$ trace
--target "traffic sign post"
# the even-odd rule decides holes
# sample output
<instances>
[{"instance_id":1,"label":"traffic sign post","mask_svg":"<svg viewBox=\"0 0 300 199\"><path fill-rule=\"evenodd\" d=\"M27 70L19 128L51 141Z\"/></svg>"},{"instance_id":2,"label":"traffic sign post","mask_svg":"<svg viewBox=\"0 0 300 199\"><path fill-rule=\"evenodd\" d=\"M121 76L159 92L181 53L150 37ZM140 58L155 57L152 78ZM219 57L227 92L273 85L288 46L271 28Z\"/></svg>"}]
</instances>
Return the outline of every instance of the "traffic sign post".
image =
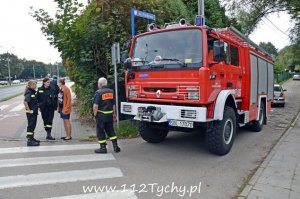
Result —
<instances>
[{"instance_id":1,"label":"traffic sign post","mask_svg":"<svg viewBox=\"0 0 300 199\"><path fill-rule=\"evenodd\" d=\"M121 63L120 62L120 47L119 43L114 43L111 48L112 64L113 66L114 64L114 71L115 87L115 91L116 107L117 124L117 128L119 129L119 114L118 97L118 84L117 80L118 76L117 71L117 64Z\"/></svg>"},{"instance_id":2,"label":"traffic sign post","mask_svg":"<svg viewBox=\"0 0 300 199\"><path fill-rule=\"evenodd\" d=\"M154 14L138 10L136 10L133 8L131 8L131 34L133 38L135 34L135 16L147 19L154 21L156 20L156 16Z\"/></svg>"}]
</instances>

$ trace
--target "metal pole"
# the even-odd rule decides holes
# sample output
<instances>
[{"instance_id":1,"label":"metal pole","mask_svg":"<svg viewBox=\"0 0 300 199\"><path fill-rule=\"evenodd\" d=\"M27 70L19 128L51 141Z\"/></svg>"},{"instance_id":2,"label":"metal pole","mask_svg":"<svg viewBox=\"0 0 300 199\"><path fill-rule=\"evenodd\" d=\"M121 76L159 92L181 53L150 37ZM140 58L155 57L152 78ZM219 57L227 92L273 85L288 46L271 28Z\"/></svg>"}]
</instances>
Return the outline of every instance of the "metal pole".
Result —
<instances>
[{"instance_id":1,"label":"metal pole","mask_svg":"<svg viewBox=\"0 0 300 199\"><path fill-rule=\"evenodd\" d=\"M119 114L118 99L118 88L117 75L118 77L117 70L117 65L115 61L114 66L114 70L115 76L114 74L115 78L115 88L116 104L116 109L117 123L117 127L119 130Z\"/></svg>"},{"instance_id":2,"label":"metal pole","mask_svg":"<svg viewBox=\"0 0 300 199\"><path fill-rule=\"evenodd\" d=\"M9 65L10 61L9 57L7 59L8 70L9 80L9 84L11 87L11 80L10 67L10 63ZM9 56L8 51L7 52L8 56Z\"/></svg>"},{"instance_id":3,"label":"metal pole","mask_svg":"<svg viewBox=\"0 0 300 199\"><path fill-rule=\"evenodd\" d=\"M33 77L35 81L35 71L34 62L33 64Z\"/></svg>"},{"instance_id":4,"label":"metal pole","mask_svg":"<svg viewBox=\"0 0 300 199\"><path fill-rule=\"evenodd\" d=\"M204 16L204 0L198 0L198 15L201 16L199 15Z\"/></svg>"}]
</instances>

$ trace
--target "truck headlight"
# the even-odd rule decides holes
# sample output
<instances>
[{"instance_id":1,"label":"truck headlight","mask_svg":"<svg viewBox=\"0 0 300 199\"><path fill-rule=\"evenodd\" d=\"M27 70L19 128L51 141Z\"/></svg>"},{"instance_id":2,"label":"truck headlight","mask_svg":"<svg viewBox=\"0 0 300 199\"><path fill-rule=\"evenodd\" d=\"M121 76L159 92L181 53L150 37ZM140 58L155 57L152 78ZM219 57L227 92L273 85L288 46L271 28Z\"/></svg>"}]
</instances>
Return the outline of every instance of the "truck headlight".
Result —
<instances>
[{"instance_id":1,"label":"truck headlight","mask_svg":"<svg viewBox=\"0 0 300 199\"><path fill-rule=\"evenodd\" d=\"M199 100L199 93L197 92L188 92L187 95L188 93L187 98L189 100Z\"/></svg>"}]
</instances>

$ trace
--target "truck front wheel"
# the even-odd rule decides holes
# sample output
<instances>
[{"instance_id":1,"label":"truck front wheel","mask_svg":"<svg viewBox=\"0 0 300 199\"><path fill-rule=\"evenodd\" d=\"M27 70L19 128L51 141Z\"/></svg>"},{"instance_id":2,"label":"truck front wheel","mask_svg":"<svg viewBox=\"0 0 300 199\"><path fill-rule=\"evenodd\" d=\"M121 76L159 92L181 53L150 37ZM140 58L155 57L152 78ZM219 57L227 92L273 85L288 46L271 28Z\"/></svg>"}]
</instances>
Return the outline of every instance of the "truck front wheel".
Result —
<instances>
[{"instance_id":1,"label":"truck front wheel","mask_svg":"<svg viewBox=\"0 0 300 199\"><path fill-rule=\"evenodd\" d=\"M209 151L212 153L219 155L224 155L228 153L230 151L234 141L236 132L236 115L234 109L226 106L224 110L223 116L223 120L221 121L215 121L213 127L209 130L207 131L206 136L206 143Z\"/></svg>"},{"instance_id":2,"label":"truck front wheel","mask_svg":"<svg viewBox=\"0 0 300 199\"><path fill-rule=\"evenodd\" d=\"M160 129L151 127L151 123L147 122L139 122L138 128L139 127L140 136L146 141L150 143L158 143L164 141L166 137L168 134L168 130Z\"/></svg>"}]
</instances>

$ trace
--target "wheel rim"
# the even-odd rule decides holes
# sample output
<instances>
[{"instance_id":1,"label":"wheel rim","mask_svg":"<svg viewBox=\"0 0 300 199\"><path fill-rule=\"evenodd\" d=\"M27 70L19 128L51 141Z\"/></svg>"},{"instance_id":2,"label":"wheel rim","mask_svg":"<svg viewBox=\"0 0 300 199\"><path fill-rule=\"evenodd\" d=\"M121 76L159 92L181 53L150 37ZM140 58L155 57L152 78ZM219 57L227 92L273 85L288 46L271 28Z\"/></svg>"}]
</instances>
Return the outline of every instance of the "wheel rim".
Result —
<instances>
[{"instance_id":1,"label":"wheel rim","mask_svg":"<svg viewBox=\"0 0 300 199\"><path fill-rule=\"evenodd\" d=\"M225 144L227 145L231 142L233 134L234 126L233 128L233 123L232 119L228 119L225 123L223 131L223 139Z\"/></svg>"},{"instance_id":2,"label":"wheel rim","mask_svg":"<svg viewBox=\"0 0 300 199\"><path fill-rule=\"evenodd\" d=\"M264 113L262 108L260 108L260 113L259 120L259 124L262 125L263 123Z\"/></svg>"}]
</instances>

